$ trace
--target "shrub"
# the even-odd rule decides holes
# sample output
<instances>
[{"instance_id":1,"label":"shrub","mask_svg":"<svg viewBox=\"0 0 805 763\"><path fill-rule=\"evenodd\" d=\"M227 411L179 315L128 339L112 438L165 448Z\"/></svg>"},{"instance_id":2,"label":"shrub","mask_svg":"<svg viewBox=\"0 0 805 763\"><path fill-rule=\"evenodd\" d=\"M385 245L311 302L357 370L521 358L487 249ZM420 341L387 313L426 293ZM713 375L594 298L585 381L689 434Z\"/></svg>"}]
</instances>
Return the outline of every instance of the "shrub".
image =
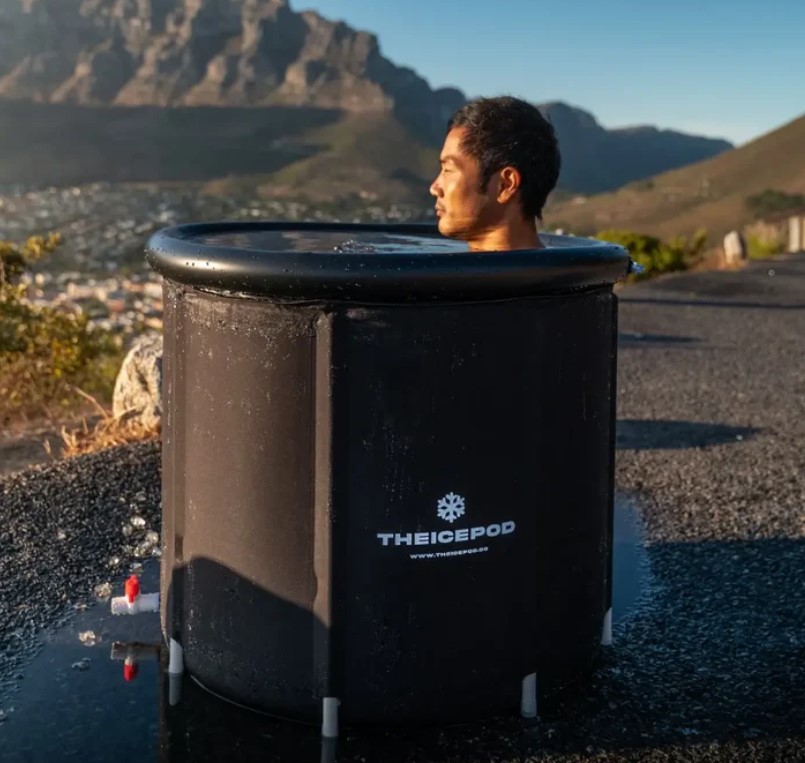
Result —
<instances>
[{"instance_id":1,"label":"shrub","mask_svg":"<svg viewBox=\"0 0 805 763\"><path fill-rule=\"evenodd\" d=\"M77 406L83 397L79 391L109 400L122 356L122 341L110 332L92 327L86 314L33 305L26 297L26 288L18 283L20 277L34 262L58 247L58 236L32 238L21 247L5 242L0 243L0 259L4 278L0 284L0 419L6 423L18 417L58 416Z\"/></svg>"},{"instance_id":2,"label":"shrub","mask_svg":"<svg viewBox=\"0 0 805 763\"><path fill-rule=\"evenodd\" d=\"M747 244L748 256L753 259L764 259L781 253L785 251L785 246L783 242L775 238L765 238L750 233L747 237Z\"/></svg>"},{"instance_id":3,"label":"shrub","mask_svg":"<svg viewBox=\"0 0 805 763\"><path fill-rule=\"evenodd\" d=\"M31 265L55 250L62 240L60 234L50 234L46 236L35 236L28 239L23 245L19 246L8 242L0 241L0 289L9 284L14 284L24 272L30 269Z\"/></svg>"},{"instance_id":4,"label":"shrub","mask_svg":"<svg viewBox=\"0 0 805 763\"><path fill-rule=\"evenodd\" d=\"M700 260L706 248L707 242L707 233L703 230L698 231L691 239L679 236L665 242L658 238L626 230L608 229L597 234L596 238L620 245L627 249L634 260L644 268L643 274L629 276L630 280L641 278L649 278L664 273L686 270Z\"/></svg>"},{"instance_id":5,"label":"shrub","mask_svg":"<svg viewBox=\"0 0 805 763\"><path fill-rule=\"evenodd\" d=\"M767 189L762 192L746 198L745 205L753 214L755 219L760 219L769 216L797 210L805 207L805 194L791 194L775 189Z\"/></svg>"}]
</instances>

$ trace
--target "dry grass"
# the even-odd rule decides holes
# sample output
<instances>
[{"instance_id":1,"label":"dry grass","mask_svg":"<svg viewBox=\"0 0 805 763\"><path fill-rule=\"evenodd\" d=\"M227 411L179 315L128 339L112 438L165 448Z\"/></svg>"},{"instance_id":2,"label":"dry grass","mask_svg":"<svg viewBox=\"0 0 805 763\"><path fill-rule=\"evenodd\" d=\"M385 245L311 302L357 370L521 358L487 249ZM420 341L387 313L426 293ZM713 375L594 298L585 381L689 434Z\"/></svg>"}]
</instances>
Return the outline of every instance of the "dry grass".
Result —
<instances>
[{"instance_id":1,"label":"dry grass","mask_svg":"<svg viewBox=\"0 0 805 763\"><path fill-rule=\"evenodd\" d=\"M150 427L144 425L134 417L128 416L115 417L91 396L77 389L79 394L93 404L101 416L92 425L83 417L79 426L68 430L64 425L61 430L61 438L64 444L60 457L68 458L99 451L120 445L158 438L161 430L160 426ZM45 450L50 454L50 444L45 440Z\"/></svg>"},{"instance_id":2,"label":"dry grass","mask_svg":"<svg viewBox=\"0 0 805 763\"><path fill-rule=\"evenodd\" d=\"M67 431L66 427L62 427L61 436L64 443L62 457L68 458L95 452L119 445L158 438L160 434L160 427L147 427L138 421L131 419L110 417L100 420L91 428L84 419L80 428Z\"/></svg>"}]
</instances>

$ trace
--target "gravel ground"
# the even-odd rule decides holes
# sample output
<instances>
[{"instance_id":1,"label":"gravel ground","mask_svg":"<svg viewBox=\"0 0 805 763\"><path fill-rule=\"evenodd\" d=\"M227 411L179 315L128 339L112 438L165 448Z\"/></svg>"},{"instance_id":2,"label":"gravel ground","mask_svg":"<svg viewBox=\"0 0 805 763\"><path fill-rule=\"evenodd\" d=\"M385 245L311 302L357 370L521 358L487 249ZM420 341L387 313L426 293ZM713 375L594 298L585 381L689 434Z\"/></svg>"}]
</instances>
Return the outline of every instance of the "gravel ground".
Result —
<instances>
[{"instance_id":1,"label":"gravel ground","mask_svg":"<svg viewBox=\"0 0 805 763\"><path fill-rule=\"evenodd\" d=\"M587 761L805 761L805 425L805 255L753 264L739 272L682 274L622 290L617 485L623 496L636 502L645 526L651 580L632 616L615 626L616 645L606 653L590 684L532 727L509 721L462 732L408 737L405 745L380 734L375 754L365 759ZM133 558L132 541L120 529L136 513L151 527L159 525L159 453L155 445L136 445L28 471L0 482L0 688L29 657L35 631L92 598L94 586L108 578L110 557L125 565Z\"/></svg>"},{"instance_id":2,"label":"gravel ground","mask_svg":"<svg viewBox=\"0 0 805 763\"><path fill-rule=\"evenodd\" d=\"M147 532L160 532L160 485L158 445L151 443L117 448L23 471L0 482L0 709L5 687L12 687L20 668L40 649L36 636L46 627L57 624L95 600L95 588L124 573L130 564L152 554L146 539Z\"/></svg>"}]
</instances>

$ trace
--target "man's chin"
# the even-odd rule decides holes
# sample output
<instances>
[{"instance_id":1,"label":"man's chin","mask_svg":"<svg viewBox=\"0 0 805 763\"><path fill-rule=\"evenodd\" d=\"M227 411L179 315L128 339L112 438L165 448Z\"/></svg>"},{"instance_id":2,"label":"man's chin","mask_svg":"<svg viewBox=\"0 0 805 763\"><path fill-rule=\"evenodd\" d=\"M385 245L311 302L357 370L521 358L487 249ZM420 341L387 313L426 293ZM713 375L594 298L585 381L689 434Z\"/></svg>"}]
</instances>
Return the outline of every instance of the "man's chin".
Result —
<instances>
[{"instance_id":1,"label":"man's chin","mask_svg":"<svg viewBox=\"0 0 805 763\"><path fill-rule=\"evenodd\" d=\"M459 231L455 227L451 226L448 220L447 221L444 216L438 219L438 230L441 235L448 238L459 238Z\"/></svg>"}]
</instances>

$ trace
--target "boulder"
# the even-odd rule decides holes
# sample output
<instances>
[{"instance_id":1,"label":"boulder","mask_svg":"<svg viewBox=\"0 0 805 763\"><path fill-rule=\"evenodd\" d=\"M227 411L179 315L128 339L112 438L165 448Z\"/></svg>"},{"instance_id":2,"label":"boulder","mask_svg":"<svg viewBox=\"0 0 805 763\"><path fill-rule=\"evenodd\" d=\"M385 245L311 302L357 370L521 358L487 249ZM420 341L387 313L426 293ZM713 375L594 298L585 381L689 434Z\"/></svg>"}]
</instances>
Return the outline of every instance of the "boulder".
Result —
<instances>
[{"instance_id":1,"label":"boulder","mask_svg":"<svg viewBox=\"0 0 805 763\"><path fill-rule=\"evenodd\" d=\"M135 341L123 362L116 380L113 396L113 416L138 421L146 427L155 428L160 425L162 412L162 360L163 342L161 333L149 333L140 337Z\"/></svg>"}]
</instances>

